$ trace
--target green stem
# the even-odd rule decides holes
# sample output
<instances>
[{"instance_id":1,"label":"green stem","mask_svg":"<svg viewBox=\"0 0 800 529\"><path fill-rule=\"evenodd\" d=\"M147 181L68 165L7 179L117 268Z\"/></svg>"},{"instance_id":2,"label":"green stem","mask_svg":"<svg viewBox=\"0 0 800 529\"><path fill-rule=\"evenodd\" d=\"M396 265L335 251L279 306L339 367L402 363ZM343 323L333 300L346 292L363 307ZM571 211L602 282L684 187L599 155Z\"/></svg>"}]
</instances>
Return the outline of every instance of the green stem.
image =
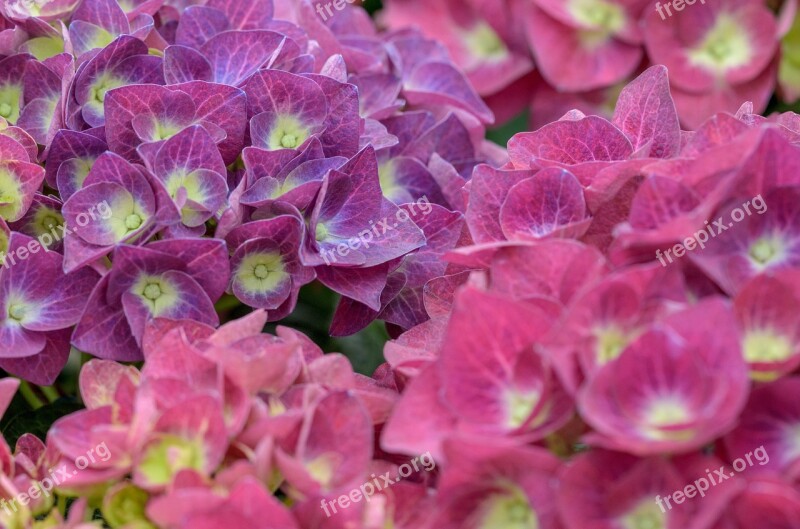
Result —
<instances>
[{"instance_id":1,"label":"green stem","mask_svg":"<svg viewBox=\"0 0 800 529\"><path fill-rule=\"evenodd\" d=\"M52 386L40 386L40 389L47 398L50 403L54 402L60 398L60 394L56 388Z\"/></svg>"},{"instance_id":2,"label":"green stem","mask_svg":"<svg viewBox=\"0 0 800 529\"><path fill-rule=\"evenodd\" d=\"M20 385L20 393L31 406L34 410L42 407L45 403L38 397L29 383L23 380Z\"/></svg>"}]
</instances>

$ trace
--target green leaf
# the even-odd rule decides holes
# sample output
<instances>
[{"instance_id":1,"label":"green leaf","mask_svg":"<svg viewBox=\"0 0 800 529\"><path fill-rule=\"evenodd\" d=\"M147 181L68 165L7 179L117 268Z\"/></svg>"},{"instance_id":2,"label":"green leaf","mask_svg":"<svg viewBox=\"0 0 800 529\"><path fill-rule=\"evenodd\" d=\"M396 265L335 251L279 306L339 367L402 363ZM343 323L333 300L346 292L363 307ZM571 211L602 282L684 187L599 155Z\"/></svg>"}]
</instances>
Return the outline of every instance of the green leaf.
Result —
<instances>
[{"instance_id":1,"label":"green leaf","mask_svg":"<svg viewBox=\"0 0 800 529\"><path fill-rule=\"evenodd\" d=\"M62 397L54 402L43 406L36 410L32 410L26 405L27 409L20 410L19 406L15 409L14 400L12 406L6 414L5 418L0 424L0 429L9 445L13 447L21 436L26 433L31 433L43 440L52 425L57 419L84 408L74 397Z\"/></svg>"}]
</instances>

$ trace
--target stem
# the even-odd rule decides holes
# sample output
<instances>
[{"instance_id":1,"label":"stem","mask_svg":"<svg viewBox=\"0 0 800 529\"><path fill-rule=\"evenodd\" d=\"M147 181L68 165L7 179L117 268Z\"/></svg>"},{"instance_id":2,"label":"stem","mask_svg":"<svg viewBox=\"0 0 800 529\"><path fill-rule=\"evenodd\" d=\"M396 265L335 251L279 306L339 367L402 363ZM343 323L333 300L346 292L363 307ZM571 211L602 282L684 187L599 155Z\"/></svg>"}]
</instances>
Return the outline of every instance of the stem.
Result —
<instances>
[{"instance_id":1,"label":"stem","mask_svg":"<svg viewBox=\"0 0 800 529\"><path fill-rule=\"evenodd\" d=\"M42 392L47 398L50 403L54 402L60 398L60 394L56 388L52 386L41 386L39 387Z\"/></svg>"},{"instance_id":2,"label":"stem","mask_svg":"<svg viewBox=\"0 0 800 529\"><path fill-rule=\"evenodd\" d=\"M38 397L29 383L25 381L22 381L19 389L20 393L31 406L35 410L42 407L45 403Z\"/></svg>"}]
</instances>

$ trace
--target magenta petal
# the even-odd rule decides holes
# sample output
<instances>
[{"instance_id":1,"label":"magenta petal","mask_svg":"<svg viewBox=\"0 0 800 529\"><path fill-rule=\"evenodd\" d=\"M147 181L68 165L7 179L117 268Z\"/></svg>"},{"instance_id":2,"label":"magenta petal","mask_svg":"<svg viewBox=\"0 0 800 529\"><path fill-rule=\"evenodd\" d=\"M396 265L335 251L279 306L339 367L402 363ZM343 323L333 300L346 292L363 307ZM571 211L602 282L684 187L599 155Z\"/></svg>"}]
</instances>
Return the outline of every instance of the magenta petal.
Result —
<instances>
[{"instance_id":1,"label":"magenta petal","mask_svg":"<svg viewBox=\"0 0 800 529\"><path fill-rule=\"evenodd\" d=\"M80 320L90 294L92 290L99 281L99 276L93 269L85 268L75 272L61 276L57 281L48 299L42 302L42 307L37 315L36 321L25 325L28 329L38 331L53 331L70 327L74 325Z\"/></svg>"},{"instance_id":2,"label":"magenta petal","mask_svg":"<svg viewBox=\"0 0 800 529\"><path fill-rule=\"evenodd\" d=\"M228 251L225 242L217 239L170 239L172 240L156 241L148 245L148 248L181 261L183 269L197 281L212 301L216 301L226 289L230 272L228 260Z\"/></svg>"},{"instance_id":3,"label":"magenta petal","mask_svg":"<svg viewBox=\"0 0 800 529\"><path fill-rule=\"evenodd\" d=\"M427 62L414 69L404 87L403 94L411 104L449 104L470 112L482 122L489 124L494 121L493 113L477 95L460 71L456 70L451 64L443 62Z\"/></svg>"},{"instance_id":4,"label":"magenta petal","mask_svg":"<svg viewBox=\"0 0 800 529\"><path fill-rule=\"evenodd\" d=\"M0 367L14 375L37 385L52 385L66 364L69 356L70 348L69 340L70 329L39 334L43 337L44 346L41 351L33 355L20 358L0 358Z\"/></svg>"},{"instance_id":5,"label":"magenta petal","mask_svg":"<svg viewBox=\"0 0 800 529\"><path fill-rule=\"evenodd\" d=\"M626 87L621 93L616 106L613 121L631 140L634 152L646 147L647 156L659 158L669 158L675 155L680 148L680 127L674 103L670 95L667 71L663 66L656 66L649 69Z\"/></svg>"},{"instance_id":6,"label":"magenta petal","mask_svg":"<svg viewBox=\"0 0 800 529\"><path fill-rule=\"evenodd\" d=\"M231 164L236 160L244 147L247 124L247 97L244 91L237 88L226 85L196 81L172 86L171 89L181 91L190 96L197 108L195 117L198 123L203 124L209 123L215 125L219 130L224 132L224 139L217 145L226 164Z\"/></svg>"},{"instance_id":7,"label":"magenta petal","mask_svg":"<svg viewBox=\"0 0 800 529\"><path fill-rule=\"evenodd\" d=\"M28 357L39 353L46 347L46 339L43 333L26 330L19 325L8 321L6 318L0 325L0 341L3 345L1 356L3 358L19 358Z\"/></svg>"},{"instance_id":8,"label":"magenta petal","mask_svg":"<svg viewBox=\"0 0 800 529\"><path fill-rule=\"evenodd\" d=\"M273 0L256 0L247 3L233 2L229 2L226 0L210 0L207 4L208 6L222 11L231 23L232 29L245 30L257 29L265 27L273 18L275 12Z\"/></svg>"},{"instance_id":9,"label":"magenta petal","mask_svg":"<svg viewBox=\"0 0 800 529\"><path fill-rule=\"evenodd\" d=\"M212 37L201 46L200 50L212 67L212 81L217 83L238 86L245 82L256 72L263 67L268 67L275 59L286 37L278 33L270 31L254 31L228 31L220 33Z\"/></svg>"},{"instance_id":10,"label":"magenta petal","mask_svg":"<svg viewBox=\"0 0 800 529\"><path fill-rule=\"evenodd\" d=\"M586 206L582 187L575 176L566 170L550 168L541 171L531 178L517 184L509 190L508 196L500 211L500 222L504 233L509 240L520 238L541 238L567 230L570 225L584 220L586 216ZM579 230L575 235L580 235Z\"/></svg>"},{"instance_id":11,"label":"magenta petal","mask_svg":"<svg viewBox=\"0 0 800 529\"><path fill-rule=\"evenodd\" d=\"M527 31L539 66L543 76L551 85L564 92L580 92L608 86L618 83L634 72L641 61L643 54L641 46L628 44L611 35L606 36L601 34L596 36L597 42L591 42L592 33L584 40L580 30L568 27L536 7L532 6L527 15Z\"/></svg>"},{"instance_id":12,"label":"magenta petal","mask_svg":"<svg viewBox=\"0 0 800 529\"><path fill-rule=\"evenodd\" d=\"M73 14L72 20L82 20L103 28L110 33L116 35L128 32L129 28L128 19L116 0L94 0L90 1L84 1L80 3L78 8Z\"/></svg>"},{"instance_id":13,"label":"magenta petal","mask_svg":"<svg viewBox=\"0 0 800 529\"><path fill-rule=\"evenodd\" d=\"M360 302L376 311L380 310L381 305L380 300L381 293L386 284L387 274L387 265L379 265L368 268L355 269L340 267L320 266L315 269L317 273L319 280L329 288L342 295Z\"/></svg>"},{"instance_id":14,"label":"magenta petal","mask_svg":"<svg viewBox=\"0 0 800 529\"><path fill-rule=\"evenodd\" d=\"M213 76L211 66L204 56L198 51L189 47L177 45L166 47L164 54L164 65L166 81L170 84L174 84L195 81L211 81Z\"/></svg>"},{"instance_id":15,"label":"magenta petal","mask_svg":"<svg viewBox=\"0 0 800 529\"><path fill-rule=\"evenodd\" d=\"M193 278L182 272L174 271L169 271L158 276L159 281L162 281L174 289L175 300L167 309L156 314L145 304L141 297L129 291L124 293L122 297L122 304L133 335L139 344L144 333L146 323L154 316L176 320L187 319L213 326L219 325L219 321L211 301L207 295Z\"/></svg>"},{"instance_id":16,"label":"magenta petal","mask_svg":"<svg viewBox=\"0 0 800 529\"><path fill-rule=\"evenodd\" d=\"M32 203L35 194L39 189L44 179L44 168L36 164L18 161L0 161L0 176L5 172L6 177L19 185L19 197L12 196L12 202L4 202L0 201L0 207L4 208L4 216L6 221L13 222L18 220L23 217Z\"/></svg>"},{"instance_id":17,"label":"magenta petal","mask_svg":"<svg viewBox=\"0 0 800 529\"><path fill-rule=\"evenodd\" d=\"M93 292L87 304L88 309L75 329L72 338L72 342L75 347L94 356L119 361L141 361L143 356L131 332L130 327L120 306L119 302L112 304L107 303L108 275L102 279Z\"/></svg>"},{"instance_id":18,"label":"magenta petal","mask_svg":"<svg viewBox=\"0 0 800 529\"><path fill-rule=\"evenodd\" d=\"M180 19L177 30L175 43L182 47L185 46L193 48L198 48L212 37L217 34L230 29L230 23L223 13L219 10L211 7L200 5L190 5L184 11ZM169 47L165 53L169 53Z\"/></svg>"},{"instance_id":19,"label":"magenta petal","mask_svg":"<svg viewBox=\"0 0 800 529\"><path fill-rule=\"evenodd\" d=\"M627 159L634 151L630 141L625 134L605 119L595 116L591 116L575 121L558 121L545 126L537 131L517 134L509 141L509 155L516 168L533 168L533 162L540 159L571 165L590 161L615 161Z\"/></svg>"},{"instance_id":20,"label":"magenta petal","mask_svg":"<svg viewBox=\"0 0 800 529\"><path fill-rule=\"evenodd\" d=\"M142 142L133 125L134 119L144 120L141 116L151 116L153 120L166 127L174 124L166 123L170 116L182 123L195 119L195 115L173 114L174 111L183 112L196 108L192 98L185 93L156 85L140 85L136 86L124 86L110 91L105 98L105 114L108 145L116 153L129 160L136 160L136 147Z\"/></svg>"}]
</instances>

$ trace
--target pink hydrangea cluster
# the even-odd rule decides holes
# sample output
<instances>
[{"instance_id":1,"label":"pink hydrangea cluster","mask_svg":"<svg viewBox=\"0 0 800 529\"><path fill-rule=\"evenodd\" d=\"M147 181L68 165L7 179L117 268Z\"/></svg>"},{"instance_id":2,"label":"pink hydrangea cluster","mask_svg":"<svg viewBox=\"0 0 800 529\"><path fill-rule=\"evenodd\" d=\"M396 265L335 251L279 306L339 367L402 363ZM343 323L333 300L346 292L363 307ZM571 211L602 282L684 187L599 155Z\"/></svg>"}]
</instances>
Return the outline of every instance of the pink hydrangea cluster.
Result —
<instances>
[{"instance_id":1,"label":"pink hydrangea cluster","mask_svg":"<svg viewBox=\"0 0 800 529\"><path fill-rule=\"evenodd\" d=\"M482 139L493 114L439 43L410 28L380 33L363 9L346 6L324 20L311 0L209 0L203 3L157 0L12 0L0 7L0 368L15 376L0 379L0 416L17 405L17 391L34 401L49 396L73 349L81 408L14 436L14 419L0 422L0 527L12 529L230 529L791 529L800 521L800 172L800 116L791 112L762 118L751 101L681 130L679 89L663 65L649 67L622 89L609 118L572 109L534 131L517 134L503 151ZM325 352L308 336L283 324L266 333L267 325L293 314L301 288L315 281L340 295L330 334L349 335L380 319L392 333L373 375L357 374L346 355ZM510 17L508 28L521 22L541 24L536 34L564 37L575 15L602 27L570 36L579 44L597 38L624 56L652 35L627 19L635 3L537 1L531 18ZM724 62L740 56L740 20L781 25L759 4L743 0L725 4L734 11L706 52ZM505 45L487 25L465 41L479 62ZM499 89L511 63L483 64L478 89ZM219 308L223 296L251 309L237 320ZM752 71L749 63L724 78L735 84ZM670 64L670 70L702 84L700 74ZM715 29L720 17L699 17Z\"/></svg>"},{"instance_id":2,"label":"pink hydrangea cluster","mask_svg":"<svg viewBox=\"0 0 800 529\"><path fill-rule=\"evenodd\" d=\"M681 131L664 66L651 67L623 90L611 120L574 111L536 131L517 134L509 143L509 162L500 169L479 165L470 182L466 218L474 244L448 253L449 273L426 284L425 302L431 319L386 345L385 358L403 392L381 434L382 449L407 454L429 449L442 466L434 527L618 528L791 528L799 517L800 407L795 403L800 362L798 246L800 202L798 115L790 113L768 119L754 115L748 103L736 115L718 113L692 132ZM481 479L462 479L471 464Z\"/></svg>"},{"instance_id":3,"label":"pink hydrangea cluster","mask_svg":"<svg viewBox=\"0 0 800 529\"><path fill-rule=\"evenodd\" d=\"M538 129L573 108L609 117L621 87L651 64L663 64L669 68L671 88L682 124L693 130L718 111L735 112L743 100L753 101L756 112L763 112L777 88L787 103L795 103L800 85L797 64L800 20L795 18L797 1L733 0L718 1L650 0L469 0L462 2L446 0L386 0L381 22L392 28L416 25L426 34L441 39L502 122L529 106L532 124Z\"/></svg>"}]
</instances>

